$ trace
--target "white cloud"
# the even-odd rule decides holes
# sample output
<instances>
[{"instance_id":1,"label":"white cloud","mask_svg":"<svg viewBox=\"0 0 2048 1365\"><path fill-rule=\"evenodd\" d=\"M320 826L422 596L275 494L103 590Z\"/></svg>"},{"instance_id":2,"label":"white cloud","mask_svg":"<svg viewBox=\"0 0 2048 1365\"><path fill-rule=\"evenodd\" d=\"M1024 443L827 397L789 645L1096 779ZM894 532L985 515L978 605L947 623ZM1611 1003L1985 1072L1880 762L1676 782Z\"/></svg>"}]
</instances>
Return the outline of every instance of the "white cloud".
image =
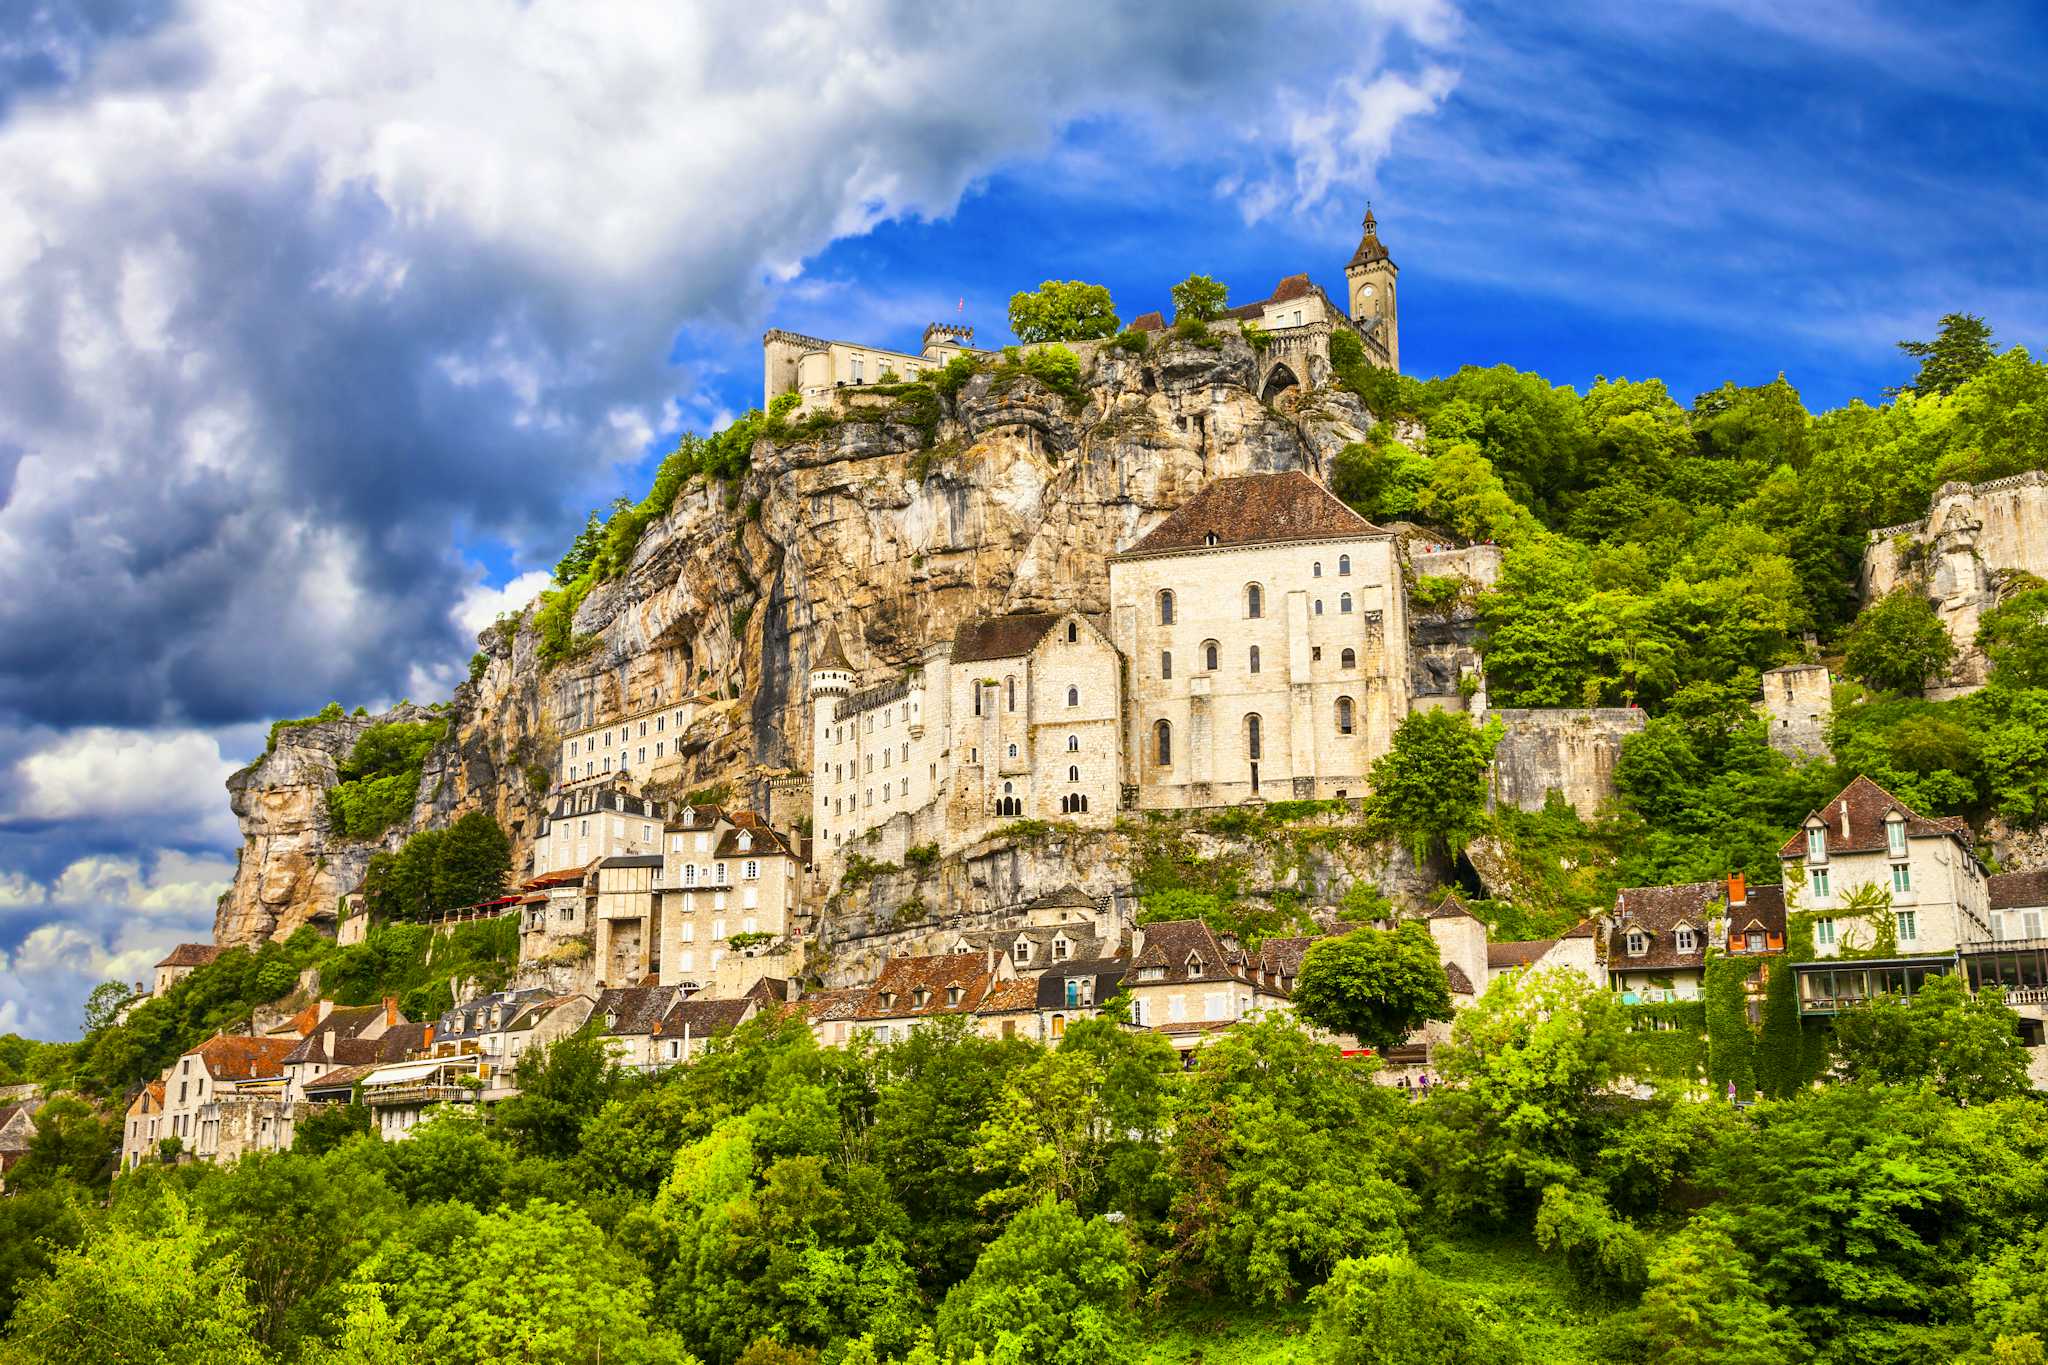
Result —
<instances>
[{"instance_id":1,"label":"white cloud","mask_svg":"<svg viewBox=\"0 0 2048 1365\"><path fill-rule=\"evenodd\" d=\"M93 727L55 736L15 765L16 789L10 803L10 815L41 820L143 820L156 826L156 838L229 843L238 835L222 783L238 766L221 755L217 739L196 729L143 731Z\"/></svg>"},{"instance_id":2,"label":"white cloud","mask_svg":"<svg viewBox=\"0 0 2048 1365\"><path fill-rule=\"evenodd\" d=\"M50 887L50 898L57 903L113 906L141 914L189 916L211 913L220 894L225 890L235 871L232 860L167 851L158 854L154 865L146 875L138 858L86 857L69 864Z\"/></svg>"},{"instance_id":3,"label":"white cloud","mask_svg":"<svg viewBox=\"0 0 2048 1365\"><path fill-rule=\"evenodd\" d=\"M553 582L551 573L535 570L523 574L496 588L479 583L469 588L451 613L460 627L472 638L488 628L502 615L520 611Z\"/></svg>"},{"instance_id":4,"label":"white cloud","mask_svg":"<svg viewBox=\"0 0 2048 1365\"><path fill-rule=\"evenodd\" d=\"M45 904L48 899L48 888L19 872L0 873L0 909L15 909ZM4 961L0 961L0 968L4 968Z\"/></svg>"}]
</instances>

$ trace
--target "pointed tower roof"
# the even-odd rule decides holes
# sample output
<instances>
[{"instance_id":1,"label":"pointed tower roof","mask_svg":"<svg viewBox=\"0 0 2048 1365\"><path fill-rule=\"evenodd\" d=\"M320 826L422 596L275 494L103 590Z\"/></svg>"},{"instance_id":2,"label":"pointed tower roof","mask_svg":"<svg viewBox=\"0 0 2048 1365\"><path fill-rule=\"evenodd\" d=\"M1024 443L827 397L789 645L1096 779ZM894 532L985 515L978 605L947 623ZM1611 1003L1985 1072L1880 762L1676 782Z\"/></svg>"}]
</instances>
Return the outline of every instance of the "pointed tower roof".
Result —
<instances>
[{"instance_id":1,"label":"pointed tower roof","mask_svg":"<svg viewBox=\"0 0 2048 1365\"><path fill-rule=\"evenodd\" d=\"M1362 225L1363 232L1361 240L1347 268L1366 265L1374 262L1391 260L1386 248L1377 237L1376 220L1368 202Z\"/></svg>"},{"instance_id":2,"label":"pointed tower roof","mask_svg":"<svg viewBox=\"0 0 2048 1365\"><path fill-rule=\"evenodd\" d=\"M845 653L839 632L836 627L830 628L819 656L811 663L814 670L834 670L852 672L851 666Z\"/></svg>"}]
</instances>

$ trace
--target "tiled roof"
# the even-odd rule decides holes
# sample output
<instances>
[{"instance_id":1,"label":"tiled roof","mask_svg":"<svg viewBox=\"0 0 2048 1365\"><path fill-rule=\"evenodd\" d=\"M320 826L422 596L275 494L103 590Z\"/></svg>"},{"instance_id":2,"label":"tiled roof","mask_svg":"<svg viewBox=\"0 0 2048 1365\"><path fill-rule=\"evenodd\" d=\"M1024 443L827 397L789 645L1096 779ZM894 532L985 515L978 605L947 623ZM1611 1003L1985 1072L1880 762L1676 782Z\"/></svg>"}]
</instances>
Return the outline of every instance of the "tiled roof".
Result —
<instances>
[{"instance_id":1,"label":"tiled roof","mask_svg":"<svg viewBox=\"0 0 2048 1365\"><path fill-rule=\"evenodd\" d=\"M606 858L599 866L604 869L629 869L653 867L658 868L665 864L663 855L657 854L628 854L616 855Z\"/></svg>"},{"instance_id":2,"label":"tiled roof","mask_svg":"<svg viewBox=\"0 0 2048 1365\"><path fill-rule=\"evenodd\" d=\"M1560 935L1560 940L1567 940L1597 938L1598 926L1596 917L1586 917Z\"/></svg>"},{"instance_id":3,"label":"tiled roof","mask_svg":"<svg viewBox=\"0 0 2048 1365\"><path fill-rule=\"evenodd\" d=\"M1028 979L1020 979L1000 982L993 986L983 998L976 1012L984 1015L991 1014L1035 1011L1039 1002L1040 982Z\"/></svg>"},{"instance_id":4,"label":"tiled roof","mask_svg":"<svg viewBox=\"0 0 2048 1365\"><path fill-rule=\"evenodd\" d=\"M1290 978L1297 976L1309 947L1321 940L1316 936L1295 936L1265 940L1258 951L1257 964L1262 971Z\"/></svg>"},{"instance_id":5,"label":"tiled roof","mask_svg":"<svg viewBox=\"0 0 2048 1365\"><path fill-rule=\"evenodd\" d=\"M1067 883L1056 890L1037 897L1028 904L1031 909L1071 908L1094 910L1098 907L1097 899L1072 883Z\"/></svg>"},{"instance_id":6,"label":"tiled roof","mask_svg":"<svg viewBox=\"0 0 2048 1365\"><path fill-rule=\"evenodd\" d=\"M789 1000L789 981L784 978L770 977L764 975L756 980L742 995L741 999L750 999L764 1004L785 1002Z\"/></svg>"},{"instance_id":7,"label":"tiled roof","mask_svg":"<svg viewBox=\"0 0 2048 1365\"><path fill-rule=\"evenodd\" d=\"M354 1040L365 1030L377 1023L385 1014L382 1006L337 1007L308 1032L284 1059L286 1066L325 1060L331 1057L334 1045L343 1040Z\"/></svg>"},{"instance_id":8,"label":"tiled roof","mask_svg":"<svg viewBox=\"0 0 2048 1365\"><path fill-rule=\"evenodd\" d=\"M1709 920L1726 898L1726 883L1710 881L1662 886L1629 888L1620 891L1608 933L1608 961L1610 970L1689 968L1704 966ZM1632 929L1648 935L1647 951L1639 956L1628 952L1628 936ZM1689 925L1694 931L1693 948L1683 951L1677 946L1676 931L1680 925Z\"/></svg>"},{"instance_id":9,"label":"tiled roof","mask_svg":"<svg viewBox=\"0 0 2048 1365\"><path fill-rule=\"evenodd\" d=\"M852 987L815 992L806 995L798 1002L812 1024L852 1018L857 1015L866 996L866 988Z\"/></svg>"},{"instance_id":10,"label":"tiled roof","mask_svg":"<svg viewBox=\"0 0 2048 1365\"><path fill-rule=\"evenodd\" d=\"M1153 332L1164 331L1166 326L1162 311L1155 310L1140 315L1127 326L1129 330L1144 332Z\"/></svg>"},{"instance_id":11,"label":"tiled roof","mask_svg":"<svg viewBox=\"0 0 2048 1365\"><path fill-rule=\"evenodd\" d=\"M1434 920L1454 919L1458 918L1477 919L1471 913L1465 902L1455 893L1447 893L1442 902L1427 918Z\"/></svg>"},{"instance_id":12,"label":"tiled roof","mask_svg":"<svg viewBox=\"0 0 2048 1365\"><path fill-rule=\"evenodd\" d=\"M1531 965L1537 961L1555 945L1556 940L1490 942L1487 947L1487 964L1490 970L1501 970Z\"/></svg>"},{"instance_id":13,"label":"tiled roof","mask_svg":"<svg viewBox=\"0 0 2048 1365\"><path fill-rule=\"evenodd\" d=\"M744 829L735 828L726 831L717 844L714 856L722 858L742 857L759 858L784 856L793 857L797 856L786 835L763 826ZM744 850L739 847L742 832L751 837L751 847Z\"/></svg>"},{"instance_id":14,"label":"tiled roof","mask_svg":"<svg viewBox=\"0 0 2048 1365\"><path fill-rule=\"evenodd\" d=\"M284 1058L297 1047L297 1038L252 1037L235 1035L216 1035L192 1050L192 1054L199 1057L209 1074L217 1080L237 1081L281 1077Z\"/></svg>"},{"instance_id":15,"label":"tiled roof","mask_svg":"<svg viewBox=\"0 0 2048 1365\"><path fill-rule=\"evenodd\" d=\"M378 1062L345 1066L329 1071L306 1083L303 1088L308 1093L335 1091L348 1091L386 1062Z\"/></svg>"},{"instance_id":16,"label":"tiled roof","mask_svg":"<svg viewBox=\"0 0 2048 1365\"><path fill-rule=\"evenodd\" d=\"M963 622L957 629L951 655L953 664L1017 657L1028 654L1062 616L1054 613L1025 613Z\"/></svg>"},{"instance_id":17,"label":"tiled roof","mask_svg":"<svg viewBox=\"0 0 2048 1365\"><path fill-rule=\"evenodd\" d=\"M216 960L222 950L218 945L187 943L176 945L164 959L157 963L156 967L195 967L207 965Z\"/></svg>"},{"instance_id":18,"label":"tiled roof","mask_svg":"<svg viewBox=\"0 0 2048 1365\"><path fill-rule=\"evenodd\" d=\"M676 1001L653 1027L652 1032L667 1038L705 1038L728 1032L742 1023L758 1009L758 1002L749 998L726 999L689 998Z\"/></svg>"},{"instance_id":19,"label":"tiled roof","mask_svg":"<svg viewBox=\"0 0 2048 1365\"><path fill-rule=\"evenodd\" d=\"M586 869L579 867L561 869L534 877L523 883L523 888L530 890L546 890L559 887L575 885L579 886L585 881Z\"/></svg>"},{"instance_id":20,"label":"tiled roof","mask_svg":"<svg viewBox=\"0 0 2048 1365\"><path fill-rule=\"evenodd\" d=\"M1454 994L1471 995L1476 994L1475 988L1468 975L1457 962L1445 963L1445 969L1450 991Z\"/></svg>"},{"instance_id":21,"label":"tiled roof","mask_svg":"<svg viewBox=\"0 0 2048 1365\"><path fill-rule=\"evenodd\" d=\"M493 1006L499 1007L499 1029L508 1024L528 1005L546 997L547 993L538 987L497 992L462 1003L445 1012L436 1023L436 1043L456 1041L476 1037L493 1031L490 1015Z\"/></svg>"},{"instance_id":22,"label":"tiled roof","mask_svg":"<svg viewBox=\"0 0 2048 1365\"><path fill-rule=\"evenodd\" d=\"M1065 962L1116 956L1120 946L1117 940L1099 937L1092 924L1085 922L1066 923L963 933L960 939L977 951L993 948L997 955L1011 959L1018 968L1040 968ZM1020 940L1031 944L1030 956L1020 962L1015 960L1015 947ZM1055 956L1055 940L1065 938L1070 946L1064 958Z\"/></svg>"},{"instance_id":23,"label":"tiled roof","mask_svg":"<svg viewBox=\"0 0 2048 1365\"><path fill-rule=\"evenodd\" d=\"M1990 909L1999 910L2048 906L2048 867L2029 871L1997 874L1987 879Z\"/></svg>"},{"instance_id":24,"label":"tiled roof","mask_svg":"<svg viewBox=\"0 0 2048 1365\"><path fill-rule=\"evenodd\" d=\"M1368 208L1363 224L1362 238L1347 266L1358 266L1389 259L1389 252L1377 237L1376 220Z\"/></svg>"},{"instance_id":25,"label":"tiled roof","mask_svg":"<svg viewBox=\"0 0 2048 1365\"><path fill-rule=\"evenodd\" d=\"M1828 854L1878 852L1887 849L1885 818L1894 810L1904 813L1907 837L1953 837L1966 849L1971 849L1968 822L1956 817L1927 818L1918 813L1869 778L1860 774L1833 800L1802 822L1802 827L1780 849L1781 858L1802 858L1806 849L1806 823L1817 817L1826 825ZM1843 811L1848 815L1848 834L1843 834Z\"/></svg>"},{"instance_id":26,"label":"tiled roof","mask_svg":"<svg viewBox=\"0 0 2048 1365\"><path fill-rule=\"evenodd\" d=\"M656 985L612 988L601 991L593 1010L593 1016L602 1022L616 1016L615 1022L605 1024L603 1031L608 1036L644 1035L651 1032L680 994L682 987Z\"/></svg>"},{"instance_id":27,"label":"tiled roof","mask_svg":"<svg viewBox=\"0 0 2048 1365\"><path fill-rule=\"evenodd\" d=\"M1128 550L1127 555L1143 555L1200 549L1210 546L1229 547L1324 539L1361 538L1389 534L1359 515L1305 472L1244 475L1212 481Z\"/></svg>"},{"instance_id":28,"label":"tiled roof","mask_svg":"<svg viewBox=\"0 0 2048 1365\"><path fill-rule=\"evenodd\" d=\"M1155 923L1144 927L1144 943L1132 964L1131 977L1133 984L1145 985L1192 980L1222 980L1237 977L1243 965L1244 954L1227 950L1208 925L1199 919ZM1195 979L1189 975L1189 958L1197 956L1201 959L1201 976ZM1153 970L1162 973L1156 977L1149 975Z\"/></svg>"},{"instance_id":29,"label":"tiled roof","mask_svg":"<svg viewBox=\"0 0 2048 1365\"><path fill-rule=\"evenodd\" d=\"M1782 939L1787 926L1784 888L1780 883L1748 889L1744 905L1728 905L1727 916L1731 930L1739 934L1758 929Z\"/></svg>"},{"instance_id":30,"label":"tiled roof","mask_svg":"<svg viewBox=\"0 0 2048 1365\"><path fill-rule=\"evenodd\" d=\"M978 956L967 953L896 958L886 963L878 980L865 995L856 1015L862 1018L898 1018L969 1012L977 1008L997 978ZM956 988L960 993L957 1003L950 1002L949 993ZM917 1004L917 992L926 992L923 1006Z\"/></svg>"},{"instance_id":31,"label":"tiled roof","mask_svg":"<svg viewBox=\"0 0 2048 1365\"><path fill-rule=\"evenodd\" d=\"M701 804L693 806L685 805L677 807L665 827L669 832L709 831L721 822L730 823L726 813L719 805Z\"/></svg>"}]
</instances>

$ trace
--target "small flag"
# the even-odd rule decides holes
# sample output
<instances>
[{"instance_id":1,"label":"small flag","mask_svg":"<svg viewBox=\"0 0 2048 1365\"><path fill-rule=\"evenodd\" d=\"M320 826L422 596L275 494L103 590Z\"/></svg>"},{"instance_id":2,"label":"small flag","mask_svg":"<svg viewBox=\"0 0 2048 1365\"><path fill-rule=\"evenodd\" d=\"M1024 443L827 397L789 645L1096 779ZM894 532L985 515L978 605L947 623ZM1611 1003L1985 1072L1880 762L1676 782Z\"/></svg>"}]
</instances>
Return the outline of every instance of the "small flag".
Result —
<instances>
[{"instance_id":1,"label":"small flag","mask_svg":"<svg viewBox=\"0 0 2048 1365\"><path fill-rule=\"evenodd\" d=\"M959 300L956 309L956 313L964 314L964 295Z\"/></svg>"}]
</instances>

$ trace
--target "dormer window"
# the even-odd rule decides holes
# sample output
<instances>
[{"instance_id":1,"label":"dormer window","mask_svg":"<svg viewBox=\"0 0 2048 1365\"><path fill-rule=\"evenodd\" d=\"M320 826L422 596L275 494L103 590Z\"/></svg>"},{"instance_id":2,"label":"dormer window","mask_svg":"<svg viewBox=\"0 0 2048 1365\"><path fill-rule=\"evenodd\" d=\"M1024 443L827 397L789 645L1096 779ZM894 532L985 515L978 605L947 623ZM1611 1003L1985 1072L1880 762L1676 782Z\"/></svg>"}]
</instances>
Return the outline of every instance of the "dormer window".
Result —
<instances>
[{"instance_id":1,"label":"dormer window","mask_svg":"<svg viewBox=\"0 0 2048 1365\"><path fill-rule=\"evenodd\" d=\"M619 1017L616 1010L607 1010L605 1017L605 1026L608 1031L615 1031L618 1025Z\"/></svg>"},{"instance_id":2,"label":"dormer window","mask_svg":"<svg viewBox=\"0 0 2048 1365\"><path fill-rule=\"evenodd\" d=\"M913 999L914 1007L922 1009L926 1005L929 997L929 992L926 988L918 987L913 991Z\"/></svg>"},{"instance_id":3,"label":"dormer window","mask_svg":"<svg viewBox=\"0 0 2048 1365\"><path fill-rule=\"evenodd\" d=\"M1627 951L1630 956L1642 956L1647 954L1649 946L1649 939L1647 934L1639 930L1632 929L1628 932L1626 941Z\"/></svg>"},{"instance_id":4,"label":"dormer window","mask_svg":"<svg viewBox=\"0 0 2048 1365\"><path fill-rule=\"evenodd\" d=\"M881 1001L885 1010L893 1010L896 998L895 992L891 991L886 991L881 994Z\"/></svg>"},{"instance_id":5,"label":"dormer window","mask_svg":"<svg viewBox=\"0 0 2048 1365\"><path fill-rule=\"evenodd\" d=\"M1827 859L1827 839L1825 826L1815 823L1807 828L1807 854L1809 862L1821 862Z\"/></svg>"},{"instance_id":6,"label":"dormer window","mask_svg":"<svg viewBox=\"0 0 2048 1365\"><path fill-rule=\"evenodd\" d=\"M1206 533L1204 540L1205 546L1213 547L1219 544L1219 537L1214 531Z\"/></svg>"},{"instance_id":7,"label":"dormer window","mask_svg":"<svg viewBox=\"0 0 2048 1365\"><path fill-rule=\"evenodd\" d=\"M1198 978L1203 975L1204 965L1202 958L1197 954L1191 954L1187 961L1187 970L1189 978Z\"/></svg>"},{"instance_id":8,"label":"dormer window","mask_svg":"<svg viewBox=\"0 0 2048 1365\"><path fill-rule=\"evenodd\" d=\"M1682 953L1690 953L1696 949L1696 937L1694 929L1689 926L1679 926L1675 934L1675 948Z\"/></svg>"},{"instance_id":9,"label":"dormer window","mask_svg":"<svg viewBox=\"0 0 2048 1365\"><path fill-rule=\"evenodd\" d=\"M742 852L752 849L752 836L748 833L743 831L739 834L738 841L738 846Z\"/></svg>"},{"instance_id":10,"label":"dormer window","mask_svg":"<svg viewBox=\"0 0 2048 1365\"><path fill-rule=\"evenodd\" d=\"M1887 817L1886 824L1887 847L1889 855L1894 858L1905 858L1907 851L1905 819L1900 812L1894 811Z\"/></svg>"},{"instance_id":11,"label":"dormer window","mask_svg":"<svg viewBox=\"0 0 2048 1365\"><path fill-rule=\"evenodd\" d=\"M1032 945L1028 939L1020 938L1013 944L1013 960L1020 965L1028 963L1031 957Z\"/></svg>"},{"instance_id":12,"label":"dormer window","mask_svg":"<svg viewBox=\"0 0 2048 1365\"><path fill-rule=\"evenodd\" d=\"M1062 935L1055 938L1052 943L1052 955L1055 960L1060 961L1067 960L1071 952L1071 941Z\"/></svg>"},{"instance_id":13,"label":"dormer window","mask_svg":"<svg viewBox=\"0 0 2048 1365\"><path fill-rule=\"evenodd\" d=\"M949 1006L958 1007L964 996L963 988L956 985L947 987L947 1002Z\"/></svg>"}]
</instances>

